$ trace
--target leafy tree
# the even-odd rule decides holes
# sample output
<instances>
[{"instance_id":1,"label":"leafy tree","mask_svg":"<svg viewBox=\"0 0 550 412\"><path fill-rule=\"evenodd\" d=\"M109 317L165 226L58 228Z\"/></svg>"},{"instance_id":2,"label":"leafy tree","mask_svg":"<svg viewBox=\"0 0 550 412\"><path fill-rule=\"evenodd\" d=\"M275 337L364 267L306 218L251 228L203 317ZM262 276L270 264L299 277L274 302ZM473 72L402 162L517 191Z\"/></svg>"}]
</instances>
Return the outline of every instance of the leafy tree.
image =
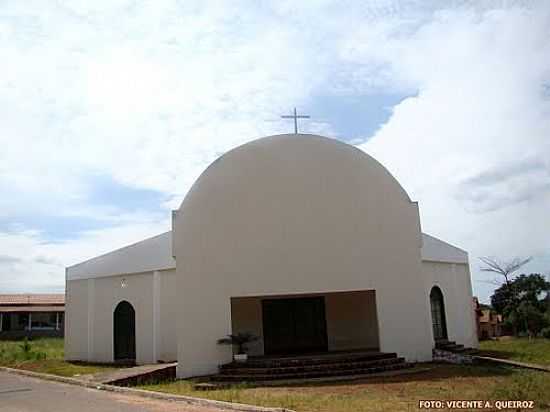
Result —
<instances>
[{"instance_id":1,"label":"leafy tree","mask_svg":"<svg viewBox=\"0 0 550 412\"><path fill-rule=\"evenodd\" d=\"M517 311L518 317L518 321L519 325L523 325L523 329L527 331L529 337L538 335L542 329L546 326L546 320L543 312L542 312L535 306L530 302L526 301L522 301L519 306Z\"/></svg>"},{"instance_id":2,"label":"leafy tree","mask_svg":"<svg viewBox=\"0 0 550 412\"><path fill-rule=\"evenodd\" d=\"M540 274L534 274L526 275L522 274L514 280L515 289L517 289L519 298L521 302L528 302L533 305L536 310L543 312L546 310L546 302L550 288L550 283Z\"/></svg>"},{"instance_id":3,"label":"leafy tree","mask_svg":"<svg viewBox=\"0 0 550 412\"><path fill-rule=\"evenodd\" d=\"M495 290L494 294L491 297L491 304L496 310L504 315L507 324L511 325L516 335L521 331L527 332L530 336L538 334L543 328L549 324L549 318L547 313L547 302L550 291L550 284L541 274L532 274L528 275L522 274L516 278L505 283Z\"/></svg>"},{"instance_id":4,"label":"leafy tree","mask_svg":"<svg viewBox=\"0 0 550 412\"><path fill-rule=\"evenodd\" d=\"M510 284L504 283L503 285L496 289L491 297L491 306L496 312L504 315L508 315L508 309L512 307L511 303L514 299L514 294L513 289Z\"/></svg>"}]
</instances>

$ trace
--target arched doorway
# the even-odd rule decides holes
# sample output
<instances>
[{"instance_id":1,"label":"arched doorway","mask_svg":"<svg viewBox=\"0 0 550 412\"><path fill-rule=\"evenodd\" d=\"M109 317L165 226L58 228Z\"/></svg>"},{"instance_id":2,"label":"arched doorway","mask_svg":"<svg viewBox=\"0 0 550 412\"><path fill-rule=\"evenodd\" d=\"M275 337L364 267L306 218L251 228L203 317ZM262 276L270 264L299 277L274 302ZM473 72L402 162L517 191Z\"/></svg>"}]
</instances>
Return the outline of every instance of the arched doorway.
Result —
<instances>
[{"instance_id":1,"label":"arched doorway","mask_svg":"<svg viewBox=\"0 0 550 412\"><path fill-rule=\"evenodd\" d=\"M114 311L114 328L113 332L114 340L114 361L135 361L136 356L135 343L135 311L132 305L126 301L121 301L116 307Z\"/></svg>"},{"instance_id":2,"label":"arched doorway","mask_svg":"<svg viewBox=\"0 0 550 412\"><path fill-rule=\"evenodd\" d=\"M440 340L447 340L447 333L444 302L443 294L440 288L434 285L430 293L431 313L434 339L437 341Z\"/></svg>"}]
</instances>

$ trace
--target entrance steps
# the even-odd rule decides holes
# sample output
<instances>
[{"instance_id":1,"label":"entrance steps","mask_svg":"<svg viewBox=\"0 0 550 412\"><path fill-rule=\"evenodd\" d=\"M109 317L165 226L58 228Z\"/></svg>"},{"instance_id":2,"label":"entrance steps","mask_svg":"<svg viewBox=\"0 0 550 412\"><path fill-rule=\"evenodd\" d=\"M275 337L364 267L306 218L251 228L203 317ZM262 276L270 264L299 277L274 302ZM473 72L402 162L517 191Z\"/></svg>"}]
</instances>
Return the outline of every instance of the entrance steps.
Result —
<instances>
[{"instance_id":1,"label":"entrance steps","mask_svg":"<svg viewBox=\"0 0 550 412\"><path fill-rule=\"evenodd\" d=\"M301 379L346 376L369 374L408 368L413 366L394 353L369 352L362 352L328 353L324 354L290 357L264 357L252 358L245 362L234 362L220 366L219 374L211 377L210 381L221 382L246 382Z\"/></svg>"},{"instance_id":2,"label":"entrance steps","mask_svg":"<svg viewBox=\"0 0 550 412\"><path fill-rule=\"evenodd\" d=\"M456 342L443 339L445 340L437 340L435 344L435 348L441 350L445 351L459 354L472 355L478 352L476 349L465 347L461 344L456 344Z\"/></svg>"}]
</instances>

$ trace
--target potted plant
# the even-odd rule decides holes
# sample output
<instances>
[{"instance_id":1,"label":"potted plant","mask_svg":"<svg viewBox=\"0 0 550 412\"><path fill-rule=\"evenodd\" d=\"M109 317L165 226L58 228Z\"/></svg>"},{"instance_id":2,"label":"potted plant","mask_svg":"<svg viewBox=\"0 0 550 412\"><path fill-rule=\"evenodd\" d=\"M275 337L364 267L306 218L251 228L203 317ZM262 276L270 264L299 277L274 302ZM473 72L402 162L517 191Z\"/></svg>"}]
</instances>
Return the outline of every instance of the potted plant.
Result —
<instances>
[{"instance_id":1,"label":"potted plant","mask_svg":"<svg viewBox=\"0 0 550 412\"><path fill-rule=\"evenodd\" d=\"M229 345L237 347L237 353L233 357L236 362L244 362L247 360L248 356L246 352L248 350L247 345L248 344L258 340L260 338L248 332L242 332L244 333L233 334L229 334L226 338L222 338L217 341L218 344L223 345Z\"/></svg>"}]
</instances>

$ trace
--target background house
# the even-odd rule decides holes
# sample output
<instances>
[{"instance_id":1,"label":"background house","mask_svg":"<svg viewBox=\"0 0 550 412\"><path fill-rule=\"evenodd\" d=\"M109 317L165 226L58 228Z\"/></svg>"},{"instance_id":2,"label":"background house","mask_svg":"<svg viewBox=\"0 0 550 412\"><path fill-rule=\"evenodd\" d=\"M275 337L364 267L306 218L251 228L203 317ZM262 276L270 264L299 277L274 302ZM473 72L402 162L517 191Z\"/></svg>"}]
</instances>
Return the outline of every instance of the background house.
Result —
<instances>
[{"instance_id":1,"label":"background house","mask_svg":"<svg viewBox=\"0 0 550 412\"><path fill-rule=\"evenodd\" d=\"M498 314L492 309L481 309L482 314L479 319L480 331L479 339L489 339L498 337L502 335L502 315Z\"/></svg>"},{"instance_id":2,"label":"background house","mask_svg":"<svg viewBox=\"0 0 550 412\"><path fill-rule=\"evenodd\" d=\"M502 324L503 322L502 315L498 314L492 309L488 305L480 304L477 297L474 297L473 299L477 322L477 326L478 338L481 340L494 338L502 336Z\"/></svg>"},{"instance_id":3,"label":"background house","mask_svg":"<svg viewBox=\"0 0 550 412\"><path fill-rule=\"evenodd\" d=\"M26 337L46 337L63 336L64 332L64 323L65 301L64 294L5 294L0 296L0 339L10 339Z\"/></svg>"}]
</instances>

